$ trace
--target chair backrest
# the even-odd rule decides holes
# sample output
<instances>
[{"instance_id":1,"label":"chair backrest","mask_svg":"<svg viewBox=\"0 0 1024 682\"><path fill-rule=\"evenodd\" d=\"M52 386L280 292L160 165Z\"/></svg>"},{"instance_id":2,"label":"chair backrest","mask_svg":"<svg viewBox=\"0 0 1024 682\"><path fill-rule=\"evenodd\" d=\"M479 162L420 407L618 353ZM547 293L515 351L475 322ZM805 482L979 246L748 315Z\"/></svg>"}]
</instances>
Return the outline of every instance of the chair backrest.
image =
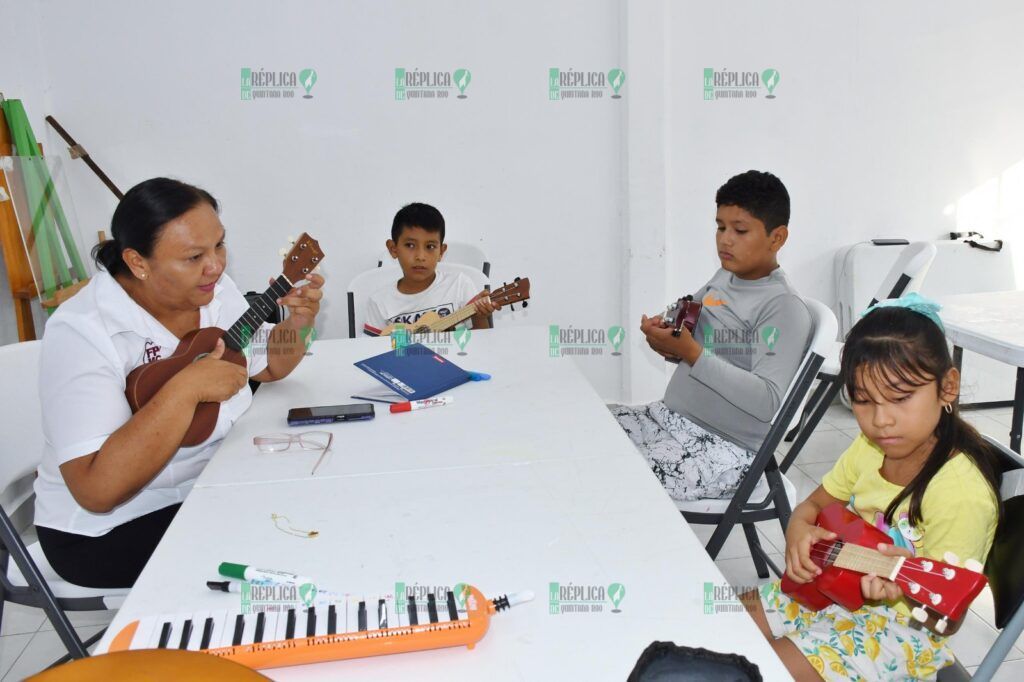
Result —
<instances>
[{"instance_id":1,"label":"chair backrest","mask_svg":"<svg viewBox=\"0 0 1024 682\"><path fill-rule=\"evenodd\" d=\"M812 332L811 339L802 362L796 374L788 387L778 410L772 421L772 425L778 420L787 402L787 398L793 393L801 379L810 370L810 365L814 364L814 373L828 354L838 335L838 321L832 310L827 306L815 299L804 297L804 301L808 308L812 323ZM786 419L787 428L791 427L791 422L799 417L801 411L801 406L806 400L808 391L804 390L797 403L796 408Z\"/></svg>"},{"instance_id":2,"label":"chair backrest","mask_svg":"<svg viewBox=\"0 0 1024 682\"><path fill-rule=\"evenodd\" d=\"M362 335L362 330L366 315L366 304L371 294L398 281L402 276L401 270L395 263L386 263L382 266L362 272L350 281L347 292L349 338L356 338ZM489 287L489 279L482 271L469 266L443 262L438 264L437 270L452 273L458 272L466 274L473 282L478 291Z\"/></svg>"},{"instance_id":3,"label":"chair backrest","mask_svg":"<svg viewBox=\"0 0 1024 682\"><path fill-rule=\"evenodd\" d=\"M900 297L905 294L919 291L937 253L937 248L933 242L912 242L904 248L886 277L881 283L869 306L881 300Z\"/></svg>"},{"instance_id":4,"label":"chair backrest","mask_svg":"<svg viewBox=\"0 0 1024 682\"><path fill-rule=\"evenodd\" d=\"M1024 604L1024 534L1020 533L1024 525L1024 496L1021 492L1021 478L1024 474L1024 458L990 437L984 436L986 441L1000 453L1004 478L1001 494L1003 502L1003 516L986 563L985 571L991 587L995 610L995 626L1001 629L1006 626L1010 619Z\"/></svg>"},{"instance_id":5,"label":"chair backrest","mask_svg":"<svg viewBox=\"0 0 1024 682\"><path fill-rule=\"evenodd\" d=\"M465 265L482 272L486 276L490 275L491 264L483 250L478 246L463 242L449 241L445 243L447 247L442 263ZM385 251L378 256L377 266L382 267L386 264L393 261L389 253Z\"/></svg>"},{"instance_id":6,"label":"chair backrest","mask_svg":"<svg viewBox=\"0 0 1024 682\"><path fill-rule=\"evenodd\" d=\"M4 456L0 458L0 501L5 509L12 511L31 493L31 486L13 486L24 481L34 473L41 459L44 445L39 397L39 366L42 341L31 341L0 346L0 374L3 378L5 390L0 391L0 417L5 441Z\"/></svg>"}]
</instances>

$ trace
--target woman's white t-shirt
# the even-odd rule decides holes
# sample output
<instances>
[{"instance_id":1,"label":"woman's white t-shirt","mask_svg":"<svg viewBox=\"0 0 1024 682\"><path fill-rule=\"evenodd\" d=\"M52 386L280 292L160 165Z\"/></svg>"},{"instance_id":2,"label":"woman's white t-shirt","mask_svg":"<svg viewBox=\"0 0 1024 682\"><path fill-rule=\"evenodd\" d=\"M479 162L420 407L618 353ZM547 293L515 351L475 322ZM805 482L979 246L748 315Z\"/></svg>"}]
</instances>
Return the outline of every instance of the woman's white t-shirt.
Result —
<instances>
[{"instance_id":1,"label":"woman's white t-shirt","mask_svg":"<svg viewBox=\"0 0 1024 682\"><path fill-rule=\"evenodd\" d=\"M108 273L100 270L83 289L62 305L46 323L40 361L40 395L45 446L35 483L35 525L81 535L99 537L115 527L149 513L183 501L223 437L253 401L248 385L221 406L218 421L210 438L198 446L180 448L157 475L136 495L105 514L86 511L75 501L59 469L63 463L98 451L109 436L133 416L125 395L126 376L138 366L173 354L180 340L136 303ZM224 273L215 288L213 301L200 308L200 327L230 328L249 307L235 283ZM267 367L266 340L270 325L265 324L246 350L250 378Z\"/></svg>"}]
</instances>

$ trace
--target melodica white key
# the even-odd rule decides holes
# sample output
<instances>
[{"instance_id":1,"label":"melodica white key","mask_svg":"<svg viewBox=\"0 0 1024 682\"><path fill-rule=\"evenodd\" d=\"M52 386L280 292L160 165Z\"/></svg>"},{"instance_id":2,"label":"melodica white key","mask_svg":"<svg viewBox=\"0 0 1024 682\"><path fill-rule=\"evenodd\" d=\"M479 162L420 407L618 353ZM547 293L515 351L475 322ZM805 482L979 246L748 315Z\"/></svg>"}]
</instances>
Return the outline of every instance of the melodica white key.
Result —
<instances>
[{"instance_id":1,"label":"melodica white key","mask_svg":"<svg viewBox=\"0 0 1024 682\"><path fill-rule=\"evenodd\" d=\"M208 648L212 649L230 646L234 622L234 612L224 611L214 611L212 615L214 623L210 644Z\"/></svg>"},{"instance_id":2,"label":"melodica white key","mask_svg":"<svg viewBox=\"0 0 1024 682\"><path fill-rule=\"evenodd\" d=\"M159 615L150 633L148 642L144 648L151 649L155 649L159 648L159 642L166 626L172 622L174 618L174 614L167 613Z\"/></svg>"},{"instance_id":3,"label":"melodica white key","mask_svg":"<svg viewBox=\"0 0 1024 682\"><path fill-rule=\"evenodd\" d=\"M190 651L197 651L201 650L201 642L206 620L211 614L208 610L196 611L191 617L192 621L192 633L189 639L187 649Z\"/></svg>"},{"instance_id":4,"label":"melodica white key","mask_svg":"<svg viewBox=\"0 0 1024 682\"><path fill-rule=\"evenodd\" d=\"M274 630L272 632L272 636L265 637L265 641L285 641L287 619L285 611L276 612L276 621Z\"/></svg>"},{"instance_id":5,"label":"melodica white key","mask_svg":"<svg viewBox=\"0 0 1024 682\"><path fill-rule=\"evenodd\" d=\"M154 648L149 645L153 635L153 631L157 624L162 625L164 621L161 616L148 616L139 620L139 625L132 640L130 647L131 650Z\"/></svg>"}]
</instances>

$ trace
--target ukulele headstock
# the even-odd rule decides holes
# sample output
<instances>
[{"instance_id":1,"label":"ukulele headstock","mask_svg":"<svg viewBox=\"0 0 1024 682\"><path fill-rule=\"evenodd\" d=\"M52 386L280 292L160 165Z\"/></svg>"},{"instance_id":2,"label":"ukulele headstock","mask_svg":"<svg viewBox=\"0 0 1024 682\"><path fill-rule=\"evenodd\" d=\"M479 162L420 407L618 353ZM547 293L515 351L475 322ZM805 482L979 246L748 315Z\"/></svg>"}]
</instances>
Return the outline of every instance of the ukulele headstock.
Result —
<instances>
[{"instance_id":1,"label":"ukulele headstock","mask_svg":"<svg viewBox=\"0 0 1024 682\"><path fill-rule=\"evenodd\" d=\"M306 279L320 264L325 257L317 240L311 237L306 233L302 233L298 238L290 239L291 247L283 256L282 272L292 284Z\"/></svg>"},{"instance_id":2,"label":"ukulele headstock","mask_svg":"<svg viewBox=\"0 0 1024 682\"><path fill-rule=\"evenodd\" d=\"M511 284L505 284L501 287L490 292L489 297L493 304L502 306L507 305L512 305L522 302L524 307L530 296L530 283L529 278L523 277L516 277Z\"/></svg>"},{"instance_id":3,"label":"ukulele headstock","mask_svg":"<svg viewBox=\"0 0 1024 682\"><path fill-rule=\"evenodd\" d=\"M907 558L899 570L896 581L908 598L921 604L924 608L915 608L913 612L915 619L924 622L928 612L933 612L942 618L937 629L940 633L944 630L946 619L957 621L961 619L972 602L987 584L987 579L981 571L981 565L976 561L967 561L964 566L957 565L958 561L954 555L947 553L947 563L919 557Z\"/></svg>"},{"instance_id":4,"label":"ukulele headstock","mask_svg":"<svg viewBox=\"0 0 1024 682\"><path fill-rule=\"evenodd\" d=\"M687 295L668 305L662 317L664 327L673 329L673 336L679 336L684 326L692 335L703 306L700 302L694 301L692 295Z\"/></svg>"}]
</instances>

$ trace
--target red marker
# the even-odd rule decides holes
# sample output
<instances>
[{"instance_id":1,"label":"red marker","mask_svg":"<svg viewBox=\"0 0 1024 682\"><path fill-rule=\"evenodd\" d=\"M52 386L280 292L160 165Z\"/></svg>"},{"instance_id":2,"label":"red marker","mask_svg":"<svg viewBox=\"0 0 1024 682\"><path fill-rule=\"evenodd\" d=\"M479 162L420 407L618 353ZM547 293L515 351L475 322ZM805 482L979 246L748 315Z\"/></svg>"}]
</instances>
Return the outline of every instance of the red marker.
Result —
<instances>
[{"instance_id":1,"label":"red marker","mask_svg":"<svg viewBox=\"0 0 1024 682\"><path fill-rule=\"evenodd\" d=\"M444 397L438 397L421 400L390 404L390 411L393 413L405 412L450 404L454 399L448 395Z\"/></svg>"}]
</instances>

